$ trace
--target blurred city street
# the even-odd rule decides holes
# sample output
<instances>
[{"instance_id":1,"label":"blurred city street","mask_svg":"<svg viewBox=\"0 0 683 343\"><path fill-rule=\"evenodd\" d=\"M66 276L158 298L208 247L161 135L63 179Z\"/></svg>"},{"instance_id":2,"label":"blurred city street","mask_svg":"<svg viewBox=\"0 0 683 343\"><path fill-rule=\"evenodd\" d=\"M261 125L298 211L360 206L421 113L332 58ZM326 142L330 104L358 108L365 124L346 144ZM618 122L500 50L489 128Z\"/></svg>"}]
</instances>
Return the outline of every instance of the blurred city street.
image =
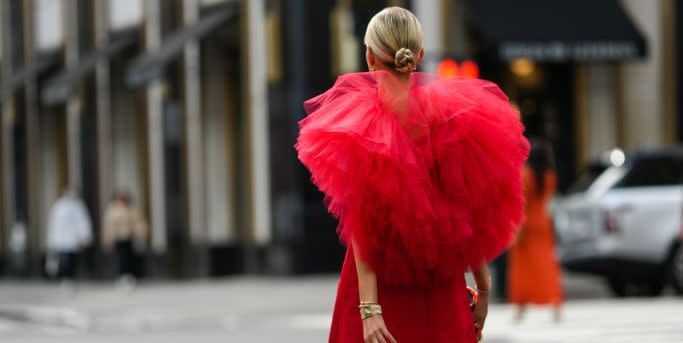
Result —
<instances>
[{"instance_id":1,"label":"blurred city street","mask_svg":"<svg viewBox=\"0 0 683 343\"><path fill-rule=\"evenodd\" d=\"M182 283L147 283L129 291L106 283L80 285L75 291L63 288L58 284L7 282L0 286L3 299L0 309L0 334L5 342L100 342L191 342L326 342L337 281L335 275L297 278L245 277ZM683 299L667 296L656 298L631 298L618 301L610 297L599 280L582 276L568 275L565 281L568 299L561 324L552 323L550 309L531 308L528 317L521 323L513 322L513 310L509 305L495 304L490 308L485 341L498 343L631 342L654 342L663 343L683 341L683 330L680 319L683 312Z\"/></svg>"},{"instance_id":2,"label":"blurred city street","mask_svg":"<svg viewBox=\"0 0 683 343\"><path fill-rule=\"evenodd\" d=\"M425 266L440 266L452 273L453 256L478 263L486 245L512 241L506 254L492 262L494 303L490 306L484 341L495 343L683 343L683 0L542 1L521 0L0 0L0 342L242 342L327 343L345 242L364 247L355 237L374 237L370 250L387 251L386 266L399 271L405 264L392 259L405 254L409 281ZM388 7L405 18L372 30L371 18ZM530 307L523 321L515 321L516 308L502 299L519 305L548 303L548 308ZM427 310L399 312L414 318L439 318L431 304ZM521 127L531 143L529 156L523 155ZM516 237L511 230L524 207L524 220ZM553 305L561 309L561 322L553 321ZM520 179L511 167L525 161ZM478 274L478 283L484 291L488 277ZM306 129L306 124L319 121L320 129ZM457 308L439 298L443 309ZM524 188L526 206L517 194Z\"/></svg>"}]
</instances>

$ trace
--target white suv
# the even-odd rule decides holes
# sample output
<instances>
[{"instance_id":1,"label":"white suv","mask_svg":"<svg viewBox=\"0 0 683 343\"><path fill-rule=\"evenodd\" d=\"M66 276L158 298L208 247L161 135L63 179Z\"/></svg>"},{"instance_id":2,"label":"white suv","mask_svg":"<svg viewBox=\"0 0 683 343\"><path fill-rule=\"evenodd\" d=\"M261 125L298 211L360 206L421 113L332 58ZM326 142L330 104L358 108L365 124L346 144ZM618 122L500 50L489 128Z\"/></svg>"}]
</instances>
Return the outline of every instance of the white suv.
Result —
<instances>
[{"instance_id":1,"label":"white suv","mask_svg":"<svg viewBox=\"0 0 683 343\"><path fill-rule=\"evenodd\" d=\"M557 200L552 209L557 239L559 257L564 266L571 270L596 274L604 276L613 292L620 297L630 294L647 295L659 295L667 282L671 282L678 294L683 294L683 247L680 242L681 208L683 201L683 148L639 152L628 156L618 149L607 153L604 158L591 164L572 188L568 196Z\"/></svg>"}]
</instances>

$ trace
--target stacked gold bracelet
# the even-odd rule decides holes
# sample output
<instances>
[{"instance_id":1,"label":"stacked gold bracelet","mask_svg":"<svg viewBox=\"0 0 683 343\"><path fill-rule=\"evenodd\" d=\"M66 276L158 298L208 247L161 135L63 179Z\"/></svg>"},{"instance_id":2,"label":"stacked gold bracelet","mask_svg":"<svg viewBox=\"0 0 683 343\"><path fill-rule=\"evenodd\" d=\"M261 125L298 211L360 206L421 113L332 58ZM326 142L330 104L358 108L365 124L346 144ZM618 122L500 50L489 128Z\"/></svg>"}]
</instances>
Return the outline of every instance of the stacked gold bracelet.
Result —
<instances>
[{"instance_id":1,"label":"stacked gold bracelet","mask_svg":"<svg viewBox=\"0 0 683 343\"><path fill-rule=\"evenodd\" d=\"M377 303L373 302L369 302L361 301L359 306L360 314L362 319L365 319L374 315L382 314L382 310L381 306Z\"/></svg>"}]
</instances>

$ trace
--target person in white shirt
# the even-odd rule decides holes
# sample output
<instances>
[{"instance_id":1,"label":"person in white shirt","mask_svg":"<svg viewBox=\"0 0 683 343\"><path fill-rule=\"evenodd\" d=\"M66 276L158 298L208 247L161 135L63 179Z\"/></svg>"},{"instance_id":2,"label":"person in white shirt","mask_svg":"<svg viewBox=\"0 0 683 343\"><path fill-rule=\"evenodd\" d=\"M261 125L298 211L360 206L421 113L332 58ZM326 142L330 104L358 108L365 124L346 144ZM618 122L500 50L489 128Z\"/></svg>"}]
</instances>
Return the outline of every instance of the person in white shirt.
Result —
<instances>
[{"instance_id":1,"label":"person in white shirt","mask_svg":"<svg viewBox=\"0 0 683 343\"><path fill-rule=\"evenodd\" d=\"M92 240L92 222L85 205L75 190L71 188L67 188L51 207L49 214L47 226L47 245L48 253L56 256L58 261L57 274L56 276L62 279L74 279L76 275L78 264L78 256L80 251L91 244Z\"/></svg>"}]
</instances>

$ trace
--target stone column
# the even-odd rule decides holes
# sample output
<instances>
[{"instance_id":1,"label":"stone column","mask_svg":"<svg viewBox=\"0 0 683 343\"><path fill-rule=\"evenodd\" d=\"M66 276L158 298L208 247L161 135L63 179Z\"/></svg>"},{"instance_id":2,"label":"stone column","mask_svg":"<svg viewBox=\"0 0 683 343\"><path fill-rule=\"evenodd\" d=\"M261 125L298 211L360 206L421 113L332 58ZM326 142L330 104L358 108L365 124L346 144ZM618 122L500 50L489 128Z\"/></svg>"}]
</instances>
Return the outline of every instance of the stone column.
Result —
<instances>
[{"instance_id":1,"label":"stone column","mask_svg":"<svg viewBox=\"0 0 683 343\"><path fill-rule=\"evenodd\" d=\"M13 154L14 149L13 142L13 125L15 113L13 94L5 94L0 110L0 184L2 193L0 197L2 204L2 217L0 231L0 257L7 254L7 240L15 220L15 198L14 175L15 170ZM13 72L12 59L12 42L9 1L0 1L0 33L2 36L2 60L0 66L0 74L3 79L10 80Z\"/></svg>"},{"instance_id":2,"label":"stone column","mask_svg":"<svg viewBox=\"0 0 683 343\"><path fill-rule=\"evenodd\" d=\"M421 64L420 70L432 73L436 71L438 60L444 52L444 41L443 8L442 0L422 0L413 2L414 12L421 22L424 38L424 42L425 58Z\"/></svg>"},{"instance_id":3,"label":"stone column","mask_svg":"<svg viewBox=\"0 0 683 343\"><path fill-rule=\"evenodd\" d=\"M662 0L661 14L662 44L662 62L660 69L662 76L662 91L663 131L665 144L672 144L679 141L679 137L677 127L680 125L677 113L680 111L677 104L677 98L679 83L677 76L677 59L681 59L681 47L677 46L676 27L676 21L683 19L676 16L676 6L683 6L683 3L676 0Z\"/></svg>"},{"instance_id":4,"label":"stone column","mask_svg":"<svg viewBox=\"0 0 683 343\"><path fill-rule=\"evenodd\" d=\"M159 78L148 83L146 91L147 141L148 156L147 154L148 169L149 204L152 252L160 255L166 251L167 241L165 206L165 188L163 134L164 130L163 119L163 80ZM147 0L143 2L145 15L144 32L145 50L149 52L154 51L161 45L161 23L160 0Z\"/></svg>"},{"instance_id":5,"label":"stone column","mask_svg":"<svg viewBox=\"0 0 683 343\"><path fill-rule=\"evenodd\" d=\"M622 83L621 95L624 124L624 142L625 148L630 149L659 146L665 143L665 128L663 96L666 91L663 87L663 73L670 73L662 68L663 36L661 27L662 9L661 1L620 0L627 13L634 21L645 37L648 48L648 57L643 61L626 62L621 65L620 76Z\"/></svg>"},{"instance_id":6,"label":"stone column","mask_svg":"<svg viewBox=\"0 0 683 343\"><path fill-rule=\"evenodd\" d=\"M99 60L95 68L96 97L97 161L97 171L98 179L97 183L98 191L98 205L100 214L104 215L107 204L112 194L113 176L112 151L112 136L111 119L112 121L110 78L110 62L108 58L104 58ZM110 23L109 12L109 3L106 1L94 1L94 10L95 44L96 48L103 48L108 44Z\"/></svg>"},{"instance_id":7,"label":"stone column","mask_svg":"<svg viewBox=\"0 0 683 343\"><path fill-rule=\"evenodd\" d=\"M575 88L577 96L577 123L576 127L577 139L577 161L579 167L592 160L599 157L604 152L616 147L620 147L622 143L621 134L619 98L618 96L619 88L618 67L611 63L593 64L579 64L576 69L576 83Z\"/></svg>"},{"instance_id":8,"label":"stone column","mask_svg":"<svg viewBox=\"0 0 683 343\"><path fill-rule=\"evenodd\" d=\"M201 96L202 92L201 85L200 42L196 39L190 39L185 45L183 52L182 66L183 84L184 128L185 147L184 151L187 215L190 243L194 253L190 261L194 267L195 274L203 276L208 274L208 257L206 215L206 194L204 190L204 167L205 163L203 145ZM199 0L182 0L182 18L184 26L191 26L199 20Z\"/></svg>"},{"instance_id":9,"label":"stone column","mask_svg":"<svg viewBox=\"0 0 683 343\"><path fill-rule=\"evenodd\" d=\"M248 168L250 225L251 231L250 237L252 242L260 246L267 245L272 239L270 175L269 140L268 100L267 93L268 84L267 78L265 18L265 2L261 0L251 0L243 2L247 10L243 11L246 21L246 38L242 41L246 44L245 55L246 67L247 95L246 99L247 145Z\"/></svg>"},{"instance_id":10,"label":"stone column","mask_svg":"<svg viewBox=\"0 0 683 343\"><path fill-rule=\"evenodd\" d=\"M31 265L35 270L39 270L39 257L43 248L45 220L40 205L42 193L40 185L41 181L40 172L41 166L40 162L41 158L40 149L41 144L40 135L40 124L38 120L38 108L37 75L30 73L26 78L24 84L24 100L26 152L27 193L27 210L26 219L28 242L27 247ZM31 71L35 62L34 24L34 15L36 11L33 0L25 0L23 9L24 51L24 65Z\"/></svg>"},{"instance_id":11,"label":"stone column","mask_svg":"<svg viewBox=\"0 0 683 343\"><path fill-rule=\"evenodd\" d=\"M191 40L186 43L183 52L183 83L185 126L185 158L189 233L192 243L202 244L206 242L205 211L203 185L203 170L204 162L202 144L201 119L201 94L200 61L199 40ZM183 0L183 25L188 26L195 24L199 17L199 0Z\"/></svg>"},{"instance_id":12,"label":"stone column","mask_svg":"<svg viewBox=\"0 0 683 343\"><path fill-rule=\"evenodd\" d=\"M67 138L67 160L68 180L69 186L82 191L82 173L81 142L81 109L82 111L80 81L75 86L75 92L72 93L66 103ZM64 52L65 68L68 70L76 67L78 63L79 57L78 12L79 8L77 0L63 0L63 10L62 17L65 36L64 47Z\"/></svg>"}]
</instances>

